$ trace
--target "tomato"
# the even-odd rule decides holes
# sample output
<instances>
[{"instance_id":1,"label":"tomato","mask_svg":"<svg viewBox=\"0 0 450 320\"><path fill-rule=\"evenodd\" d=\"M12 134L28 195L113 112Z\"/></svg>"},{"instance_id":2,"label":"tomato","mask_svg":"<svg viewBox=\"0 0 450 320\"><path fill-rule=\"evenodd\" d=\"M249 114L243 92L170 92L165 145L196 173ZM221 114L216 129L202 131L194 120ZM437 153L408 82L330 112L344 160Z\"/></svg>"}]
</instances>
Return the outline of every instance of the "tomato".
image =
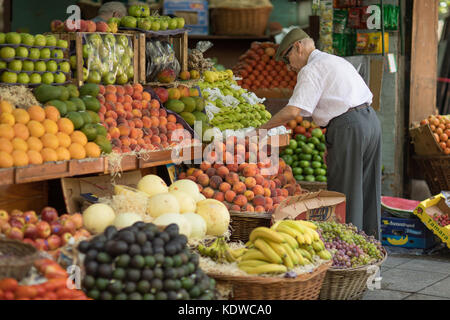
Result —
<instances>
[{"instance_id":1,"label":"tomato","mask_svg":"<svg viewBox=\"0 0 450 320\"><path fill-rule=\"evenodd\" d=\"M38 291L36 287L30 286L19 286L15 291L15 295L16 299L25 298L34 298L38 295Z\"/></svg>"},{"instance_id":2,"label":"tomato","mask_svg":"<svg viewBox=\"0 0 450 320\"><path fill-rule=\"evenodd\" d=\"M66 278L57 278L53 279L49 279L46 283L47 291L55 291L62 288L66 288Z\"/></svg>"},{"instance_id":3,"label":"tomato","mask_svg":"<svg viewBox=\"0 0 450 320\"><path fill-rule=\"evenodd\" d=\"M72 295L72 290L71 290L67 288L61 288L56 291L56 293L57 297L62 300L68 300Z\"/></svg>"},{"instance_id":4,"label":"tomato","mask_svg":"<svg viewBox=\"0 0 450 320\"><path fill-rule=\"evenodd\" d=\"M6 291L4 294L4 299L7 300L14 300L14 293L10 291Z\"/></svg>"},{"instance_id":5,"label":"tomato","mask_svg":"<svg viewBox=\"0 0 450 320\"><path fill-rule=\"evenodd\" d=\"M40 296L44 296L45 292L46 294L46 288L42 285L44 284L39 284L41 285L36 285L32 286L35 287L37 291L37 295Z\"/></svg>"},{"instance_id":6,"label":"tomato","mask_svg":"<svg viewBox=\"0 0 450 320\"><path fill-rule=\"evenodd\" d=\"M18 281L12 278L6 278L1 280L0 281L0 289L4 291L14 291L18 286Z\"/></svg>"},{"instance_id":7,"label":"tomato","mask_svg":"<svg viewBox=\"0 0 450 320\"><path fill-rule=\"evenodd\" d=\"M58 300L58 297L56 293L54 292L47 292L44 294L44 298L48 300Z\"/></svg>"}]
</instances>

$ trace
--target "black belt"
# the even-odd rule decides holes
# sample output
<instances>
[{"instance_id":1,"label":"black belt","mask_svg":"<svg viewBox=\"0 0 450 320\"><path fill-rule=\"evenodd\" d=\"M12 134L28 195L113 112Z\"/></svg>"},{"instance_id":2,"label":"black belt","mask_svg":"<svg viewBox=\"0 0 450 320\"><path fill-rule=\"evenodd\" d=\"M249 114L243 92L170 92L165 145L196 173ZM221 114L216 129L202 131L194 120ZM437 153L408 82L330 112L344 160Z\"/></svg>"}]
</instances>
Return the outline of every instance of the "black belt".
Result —
<instances>
[{"instance_id":1,"label":"black belt","mask_svg":"<svg viewBox=\"0 0 450 320\"><path fill-rule=\"evenodd\" d=\"M330 120L328 124L325 128L328 128L331 124L332 121L342 116L351 112L359 110L363 110L368 108L371 106L367 103L364 103L364 104L348 109L346 112Z\"/></svg>"}]
</instances>

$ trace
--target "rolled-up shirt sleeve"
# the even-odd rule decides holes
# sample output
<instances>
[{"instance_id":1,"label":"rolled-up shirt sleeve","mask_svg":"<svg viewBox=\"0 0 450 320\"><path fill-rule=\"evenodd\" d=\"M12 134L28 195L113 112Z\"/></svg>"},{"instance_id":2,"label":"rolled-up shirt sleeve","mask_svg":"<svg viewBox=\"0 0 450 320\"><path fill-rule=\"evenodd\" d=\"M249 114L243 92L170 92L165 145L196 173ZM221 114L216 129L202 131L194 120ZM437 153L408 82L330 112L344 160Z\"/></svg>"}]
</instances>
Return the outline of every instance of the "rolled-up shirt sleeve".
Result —
<instances>
[{"instance_id":1,"label":"rolled-up shirt sleeve","mask_svg":"<svg viewBox=\"0 0 450 320\"><path fill-rule=\"evenodd\" d=\"M299 73L297 83L294 89L293 94L288 103L288 105L297 107L301 109L300 115L304 117L311 117L319 101L323 91L322 82L316 77L308 72L303 72L303 70Z\"/></svg>"}]
</instances>

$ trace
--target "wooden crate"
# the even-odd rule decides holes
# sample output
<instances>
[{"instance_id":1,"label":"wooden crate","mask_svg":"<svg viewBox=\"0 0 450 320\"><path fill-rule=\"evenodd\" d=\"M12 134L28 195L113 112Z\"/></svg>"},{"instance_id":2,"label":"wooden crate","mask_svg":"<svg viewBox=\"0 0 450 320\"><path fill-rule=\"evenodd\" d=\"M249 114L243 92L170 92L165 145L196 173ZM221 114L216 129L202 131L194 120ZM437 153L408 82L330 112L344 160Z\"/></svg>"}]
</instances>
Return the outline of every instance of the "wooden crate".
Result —
<instances>
[{"instance_id":1,"label":"wooden crate","mask_svg":"<svg viewBox=\"0 0 450 320\"><path fill-rule=\"evenodd\" d=\"M433 133L429 125L430 124L426 124L421 126L417 128L410 129L410 134L414 148L416 154L420 156L439 156L444 155L444 153L438 142L434 139Z\"/></svg>"},{"instance_id":2,"label":"wooden crate","mask_svg":"<svg viewBox=\"0 0 450 320\"><path fill-rule=\"evenodd\" d=\"M77 71L77 77L73 79L73 83L78 86L82 86L84 84L83 77L83 37L87 35L94 34L87 32L77 32L75 33L53 33L57 38L62 39L68 41L71 46L73 42L75 46L75 51L77 62L76 61ZM139 42L137 34L132 33L105 33L95 32L101 35L111 34L115 36L122 35L128 36L132 38L133 48L134 54L133 59L134 77L132 83L139 83Z\"/></svg>"}]
</instances>

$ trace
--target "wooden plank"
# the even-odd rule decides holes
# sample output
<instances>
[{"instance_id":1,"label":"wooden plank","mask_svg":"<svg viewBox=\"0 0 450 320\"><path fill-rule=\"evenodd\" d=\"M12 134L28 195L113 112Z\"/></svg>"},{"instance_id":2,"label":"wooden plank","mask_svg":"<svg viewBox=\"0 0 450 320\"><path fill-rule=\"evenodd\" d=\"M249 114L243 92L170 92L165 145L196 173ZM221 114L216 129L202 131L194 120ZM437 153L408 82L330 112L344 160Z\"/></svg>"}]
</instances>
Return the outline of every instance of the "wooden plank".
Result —
<instances>
[{"instance_id":1,"label":"wooden plank","mask_svg":"<svg viewBox=\"0 0 450 320\"><path fill-rule=\"evenodd\" d=\"M140 78L139 75L139 64L140 66L139 59L139 34L135 34L132 36L133 44L133 50L134 54L133 59L133 63L134 75L133 82L134 84L139 83Z\"/></svg>"},{"instance_id":2,"label":"wooden plank","mask_svg":"<svg viewBox=\"0 0 450 320\"><path fill-rule=\"evenodd\" d=\"M15 183L20 184L32 182L56 179L63 177L70 176L69 163L67 160L62 162L50 163L45 163L41 165L33 165L25 167L20 167L15 169Z\"/></svg>"},{"instance_id":3,"label":"wooden plank","mask_svg":"<svg viewBox=\"0 0 450 320\"><path fill-rule=\"evenodd\" d=\"M96 159L73 160L69 162L69 171L71 176L92 174L104 172L105 168L105 162L104 158L99 158L97 159Z\"/></svg>"},{"instance_id":4,"label":"wooden plank","mask_svg":"<svg viewBox=\"0 0 450 320\"><path fill-rule=\"evenodd\" d=\"M30 183L18 185L10 185L0 186L0 208L9 212L15 209L24 211L31 210L38 212L48 204L48 182L42 182Z\"/></svg>"},{"instance_id":5,"label":"wooden plank","mask_svg":"<svg viewBox=\"0 0 450 320\"><path fill-rule=\"evenodd\" d=\"M82 35L81 33L77 33L75 37L75 41L76 59L76 65L77 73L76 82L78 87L82 86L84 81L83 80L83 50Z\"/></svg>"},{"instance_id":6,"label":"wooden plank","mask_svg":"<svg viewBox=\"0 0 450 320\"><path fill-rule=\"evenodd\" d=\"M181 71L188 71L188 34L186 31L182 36L180 40L181 50L180 57Z\"/></svg>"},{"instance_id":7,"label":"wooden plank","mask_svg":"<svg viewBox=\"0 0 450 320\"><path fill-rule=\"evenodd\" d=\"M436 106L437 51L438 37L437 39L438 10L439 2L434 0L415 0L413 5L412 36L411 68L410 113L409 124L427 118L430 114L434 114Z\"/></svg>"},{"instance_id":8,"label":"wooden plank","mask_svg":"<svg viewBox=\"0 0 450 320\"><path fill-rule=\"evenodd\" d=\"M139 39L138 43L139 49L139 82L144 83L146 83L146 69L147 65L146 60L146 38L145 34L139 34Z\"/></svg>"},{"instance_id":9,"label":"wooden plank","mask_svg":"<svg viewBox=\"0 0 450 320\"><path fill-rule=\"evenodd\" d=\"M15 172L15 168L10 168L6 169L1 169L0 172L0 185L3 185L14 184Z\"/></svg>"}]
</instances>

